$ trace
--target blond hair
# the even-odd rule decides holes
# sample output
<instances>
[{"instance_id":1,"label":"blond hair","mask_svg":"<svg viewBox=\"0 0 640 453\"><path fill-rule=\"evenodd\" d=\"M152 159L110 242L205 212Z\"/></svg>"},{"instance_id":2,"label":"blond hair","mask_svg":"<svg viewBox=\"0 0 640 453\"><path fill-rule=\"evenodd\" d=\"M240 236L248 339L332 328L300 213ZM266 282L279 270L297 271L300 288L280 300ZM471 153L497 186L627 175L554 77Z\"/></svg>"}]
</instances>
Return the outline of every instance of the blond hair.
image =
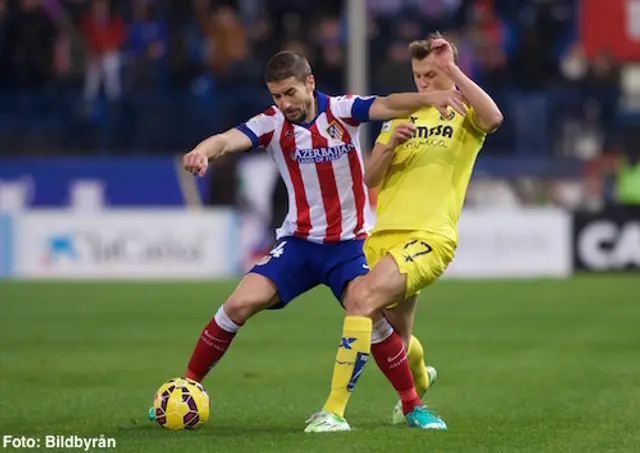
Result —
<instances>
[{"instance_id":1,"label":"blond hair","mask_svg":"<svg viewBox=\"0 0 640 453\"><path fill-rule=\"evenodd\" d=\"M438 39L443 39L450 44L453 52L454 63L458 65L459 56L457 47L454 43L439 32L433 32L424 40L417 40L410 43L409 48L410 54L413 59L422 60L428 57L433 51L433 42Z\"/></svg>"}]
</instances>

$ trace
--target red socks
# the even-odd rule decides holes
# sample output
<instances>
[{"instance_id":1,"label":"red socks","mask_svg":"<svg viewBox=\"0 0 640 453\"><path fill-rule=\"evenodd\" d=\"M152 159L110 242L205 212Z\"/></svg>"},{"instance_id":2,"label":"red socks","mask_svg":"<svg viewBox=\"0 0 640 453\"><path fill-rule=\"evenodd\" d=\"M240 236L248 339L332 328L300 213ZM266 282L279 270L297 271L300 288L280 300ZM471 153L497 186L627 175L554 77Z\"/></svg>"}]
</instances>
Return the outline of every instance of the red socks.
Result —
<instances>
[{"instance_id":1,"label":"red socks","mask_svg":"<svg viewBox=\"0 0 640 453\"><path fill-rule=\"evenodd\" d=\"M236 323L228 317L222 305L216 314L206 326L203 331L199 339L188 365L188 367L185 377L201 382L212 367L220 360L229 347L238 330L242 324Z\"/></svg>"},{"instance_id":2,"label":"red socks","mask_svg":"<svg viewBox=\"0 0 640 453\"><path fill-rule=\"evenodd\" d=\"M372 339L375 343L371 345L371 353L382 372L397 391L403 406L403 413L407 414L413 411L416 405L421 407L422 403L416 392L413 379L406 356L406 350L400 337L393 329L385 318L375 323ZM205 327L199 339L188 365L185 377L201 382L210 370L222 357L229 347L238 330L243 325L233 321L224 311L224 306L221 306L216 314Z\"/></svg>"},{"instance_id":3,"label":"red socks","mask_svg":"<svg viewBox=\"0 0 640 453\"><path fill-rule=\"evenodd\" d=\"M413 411L416 406L422 406L422 402L416 392L413 379L406 356L406 352L401 337L393 330L391 335L384 340L371 346L371 352L378 366L397 391L403 406L403 412L405 415Z\"/></svg>"}]
</instances>

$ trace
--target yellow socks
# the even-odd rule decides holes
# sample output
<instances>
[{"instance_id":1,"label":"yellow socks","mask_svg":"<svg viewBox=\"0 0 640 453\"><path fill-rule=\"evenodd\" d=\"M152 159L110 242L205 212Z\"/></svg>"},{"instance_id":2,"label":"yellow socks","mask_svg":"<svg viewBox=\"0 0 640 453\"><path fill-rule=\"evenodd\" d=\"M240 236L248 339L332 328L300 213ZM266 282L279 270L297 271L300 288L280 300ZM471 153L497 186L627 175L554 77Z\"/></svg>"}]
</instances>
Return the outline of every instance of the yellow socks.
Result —
<instances>
[{"instance_id":1,"label":"yellow socks","mask_svg":"<svg viewBox=\"0 0 640 453\"><path fill-rule=\"evenodd\" d=\"M350 394L362 372L369 356L371 347L372 322L370 318L358 316L345 316L342 339L337 354L335 362L330 395L323 409L343 418Z\"/></svg>"},{"instance_id":2,"label":"yellow socks","mask_svg":"<svg viewBox=\"0 0 640 453\"><path fill-rule=\"evenodd\" d=\"M418 395L421 396L429 386L429 378L424 361L424 353L422 345L416 337L412 336L409 343L407 353L407 358L410 369L413 376L415 387Z\"/></svg>"}]
</instances>

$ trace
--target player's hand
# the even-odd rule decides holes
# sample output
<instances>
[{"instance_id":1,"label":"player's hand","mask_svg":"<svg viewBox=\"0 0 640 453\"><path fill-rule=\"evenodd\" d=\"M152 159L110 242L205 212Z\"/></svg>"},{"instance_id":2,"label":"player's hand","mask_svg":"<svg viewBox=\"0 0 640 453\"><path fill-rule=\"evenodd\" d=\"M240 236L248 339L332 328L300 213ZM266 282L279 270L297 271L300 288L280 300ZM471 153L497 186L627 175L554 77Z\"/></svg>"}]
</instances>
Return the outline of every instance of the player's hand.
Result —
<instances>
[{"instance_id":1,"label":"player's hand","mask_svg":"<svg viewBox=\"0 0 640 453\"><path fill-rule=\"evenodd\" d=\"M403 144L407 141L412 137L413 137L416 131L416 126L411 123L401 123L396 126L389 141L390 148L393 149L398 146Z\"/></svg>"},{"instance_id":2,"label":"player's hand","mask_svg":"<svg viewBox=\"0 0 640 453\"><path fill-rule=\"evenodd\" d=\"M437 91L429 93L425 93L424 95L428 104L436 108L444 118L448 118L451 114L448 108L451 108L466 118L467 110L465 106L466 100L462 94L462 93L456 90L448 90L446 91Z\"/></svg>"},{"instance_id":3,"label":"player's hand","mask_svg":"<svg viewBox=\"0 0 640 453\"><path fill-rule=\"evenodd\" d=\"M196 150L194 150L184 155L183 160L184 169L192 174L203 177L206 173L208 166L208 158L202 153Z\"/></svg>"},{"instance_id":4,"label":"player's hand","mask_svg":"<svg viewBox=\"0 0 640 453\"><path fill-rule=\"evenodd\" d=\"M432 47L434 51L434 58L433 60L436 68L442 71L446 71L454 66L455 66L454 53L450 43L444 39L439 39L433 40Z\"/></svg>"}]
</instances>

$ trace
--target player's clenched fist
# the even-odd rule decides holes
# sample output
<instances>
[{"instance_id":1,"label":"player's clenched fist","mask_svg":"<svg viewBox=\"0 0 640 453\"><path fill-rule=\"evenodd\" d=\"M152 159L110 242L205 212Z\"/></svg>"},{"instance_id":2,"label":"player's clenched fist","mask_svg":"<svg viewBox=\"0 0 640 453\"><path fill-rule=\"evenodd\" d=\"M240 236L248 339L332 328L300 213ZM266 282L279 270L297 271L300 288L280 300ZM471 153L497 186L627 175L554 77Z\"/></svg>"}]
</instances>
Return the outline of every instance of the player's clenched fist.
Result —
<instances>
[{"instance_id":1,"label":"player's clenched fist","mask_svg":"<svg viewBox=\"0 0 640 453\"><path fill-rule=\"evenodd\" d=\"M205 175L208 167L208 158L202 153L196 150L194 150L184 155L183 159L183 163L185 170L193 174L202 177Z\"/></svg>"},{"instance_id":2,"label":"player's clenched fist","mask_svg":"<svg viewBox=\"0 0 640 453\"><path fill-rule=\"evenodd\" d=\"M389 144L394 148L404 143L412 137L413 137L416 131L416 126L411 123L401 123L396 126L392 134Z\"/></svg>"}]
</instances>

